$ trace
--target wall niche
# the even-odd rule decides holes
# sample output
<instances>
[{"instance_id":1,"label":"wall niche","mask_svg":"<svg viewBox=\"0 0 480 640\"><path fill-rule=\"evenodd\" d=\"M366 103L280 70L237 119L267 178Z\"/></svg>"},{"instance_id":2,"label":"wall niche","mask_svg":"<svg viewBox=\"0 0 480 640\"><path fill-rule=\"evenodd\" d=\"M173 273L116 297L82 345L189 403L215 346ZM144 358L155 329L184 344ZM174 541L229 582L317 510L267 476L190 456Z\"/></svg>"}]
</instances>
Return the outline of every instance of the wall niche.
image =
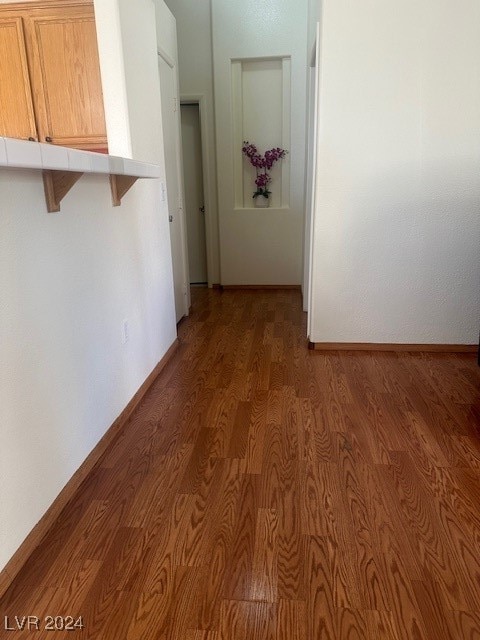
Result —
<instances>
[{"instance_id":1,"label":"wall niche","mask_svg":"<svg viewBox=\"0 0 480 640\"><path fill-rule=\"evenodd\" d=\"M242 156L242 145L244 140L254 143L262 155L266 150L277 146L289 150L290 146L291 92L291 57L276 57L274 58L239 59L232 60L231 65L233 116L235 209L250 209L254 207L252 197L254 189L255 170ZM276 164L270 172L272 180L269 186L272 193L270 207L274 209L288 209L290 205L290 163L287 155L286 159Z\"/></svg>"}]
</instances>

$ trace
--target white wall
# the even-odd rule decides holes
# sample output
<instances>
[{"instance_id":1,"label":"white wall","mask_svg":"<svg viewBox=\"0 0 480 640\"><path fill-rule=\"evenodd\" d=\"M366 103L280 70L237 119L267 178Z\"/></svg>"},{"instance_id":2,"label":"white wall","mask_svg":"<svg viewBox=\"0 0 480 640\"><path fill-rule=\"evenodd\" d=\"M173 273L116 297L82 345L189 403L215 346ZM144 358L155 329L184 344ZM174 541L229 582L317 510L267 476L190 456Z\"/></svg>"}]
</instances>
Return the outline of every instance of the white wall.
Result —
<instances>
[{"instance_id":1,"label":"white wall","mask_svg":"<svg viewBox=\"0 0 480 640\"><path fill-rule=\"evenodd\" d=\"M252 0L236 3L212 0L213 45L218 176L222 284L300 284L302 276L302 255L304 211L306 84L307 1L286 0L281 3L267 3L259 13L258 4ZM265 210L234 208L235 187L234 180L234 165L241 160L241 143L234 141L233 124L232 74L231 59L245 58L278 57L291 56L291 132L288 158L290 178L290 208L272 208ZM259 96L259 100L268 99L268 95Z\"/></svg>"},{"instance_id":2,"label":"white wall","mask_svg":"<svg viewBox=\"0 0 480 640\"><path fill-rule=\"evenodd\" d=\"M314 249L310 339L315 342L474 343L478 340L480 300L479 276L480 202L480 42L478 35L480 5L477 0L464 0L460 6L443 0L410 0L400 3L389 0L374 0L361 4L346 0L324 0L323 7L319 135L316 182L317 202L314 229Z\"/></svg>"},{"instance_id":3,"label":"white wall","mask_svg":"<svg viewBox=\"0 0 480 640\"><path fill-rule=\"evenodd\" d=\"M175 64L178 68L178 44L176 19L168 4L161 0L154 0L156 17L157 50L168 56Z\"/></svg>"},{"instance_id":4,"label":"white wall","mask_svg":"<svg viewBox=\"0 0 480 640\"><path fill-rule=\"evenodd\" d=\"M109 153L123 157L132 158L132 146L128 108L124 58L124 48L122 44L121 26L118 0L94 0L95 15L101 74Z\"/></svg>"},{"instance_id":5,"label":"white wall","mask_svg":"<svg viewBox=\"0 0 480 640\"><path fill-rule=\"evenodd\" d=\"M311 273L312 233L315 161L316 137L317 132L316 123L318 119L317 80L318 73L316 67L319 63L321 32L320 28L321 16L321 0L308 0L308 22L307 55L308 66L307 77L306 155L305 208L304 240L303 249L303 276L302 280L303 310L308 311L310 307Z\"/></svg>"},{"instance_id":6,"label":"white wall","mask_svg":"<svg viewBox=\"0 0 480 640\"><path fill-rule=\"evenodd\" d=\"M159 180L139 180L124 198L120 208L112 208L108 179L104 176L83 176L63 201L60 214L46 214L42 181L39 172L1 169L0 174L2 209L0 219L0 343L1 347L0 414L0 568L5 564L174 341L176 334L168 222L166 204L160 201ZM136 80L128 70L116 87L112 82L105 93L119 91L119 100L106 94L106 118L125 122L125 113L112 114L108 105L126 105L121 95L127 95L129 129L134 156L163 163L162 140L145 134L161 130L155 36L152 32L151 0L136 1L135 14L121 24L123 60L128 68L133 41L140 66ZM109 38L109 27L122 13L112 4L111 20L104 11L98 25L100 43ZM129 321L129 342L122 344L123 319ZM150 120L143 123L143 102L149 102Z\"/></svg>"},{"instance_id":7,"label":"white wall","mask_svg":"<svg viewBox=\"0 0 480 640\"><path fill-rule=\"evenodd\" d=\"M210 0L197 0L193 3L189 0L168 0L166 3L176 18L180 90L180 98L203 97L202 112L202 130L204 150L204 177L208 183L205 195L207 232L208 274L210 283L220 283L220 272L216 167L215 130L213 84L212 43ZM157 30L162 28L159 22Z\"/></svg>"},{"instance_id":8,"label":"white wall","mask_svg":"<svg viewBox=\"0 0 480 640\"><path fill-rule=\"evenodd\" d=\"M308 0L308 25L307 48L308 55L310 60L315 48L316 34L316 28L317 22L321 22L322 4L322 0Z\"/></svg>"},{"instance_id":9,"label":"white wall","mask_svg":"<svg viewBox=\"0 0 480 640\"><path fill-rule=\"evenodd\" d=\"M129 0L118 0L125 75L127 90L128 113L132 146L132 155L134 159L157 163L164 162L160 93L160 85L158 77L157 45L155 7L152 0L137 0L133 3Z\"/></svg>"}]
</instances>

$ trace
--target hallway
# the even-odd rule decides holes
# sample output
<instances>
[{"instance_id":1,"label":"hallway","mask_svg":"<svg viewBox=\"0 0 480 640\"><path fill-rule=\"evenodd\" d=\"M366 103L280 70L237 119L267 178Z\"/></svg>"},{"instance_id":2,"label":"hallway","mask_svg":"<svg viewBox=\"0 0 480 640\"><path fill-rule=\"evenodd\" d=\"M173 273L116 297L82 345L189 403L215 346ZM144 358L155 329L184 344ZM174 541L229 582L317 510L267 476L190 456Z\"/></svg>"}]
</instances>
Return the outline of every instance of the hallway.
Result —
<instances>
[{"instance_id":1,"label":"hallway","mask_svg":"<svg viewBox=\"0 0 480 640\"><path fill-rule=\"evenodd\" d=\"M1 601L0 615L14 625L14 616L36 615L43 625L44 616L81 616L85 629L55 634L48 630L1 631L0 637L39 639L54 637L103 640L456 640L480 638L480 372L473 355L342 352L309 352L299 291L225 291L193 289L193 314L179 325L180 347L122 432Z\"/></svg>"}]
</instances>

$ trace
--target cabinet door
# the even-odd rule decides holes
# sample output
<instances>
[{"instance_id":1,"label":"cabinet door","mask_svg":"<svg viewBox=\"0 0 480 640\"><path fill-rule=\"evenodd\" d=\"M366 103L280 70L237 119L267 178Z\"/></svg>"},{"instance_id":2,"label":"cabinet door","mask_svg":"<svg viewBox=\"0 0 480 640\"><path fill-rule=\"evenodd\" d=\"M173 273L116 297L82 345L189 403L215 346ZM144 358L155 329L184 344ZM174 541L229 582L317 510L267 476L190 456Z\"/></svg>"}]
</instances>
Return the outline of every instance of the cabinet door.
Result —
<instances>
[{"instance_id":1,"label":"cabinet door","mask_svg":"<svg viewBox=\"0 0 480 640\"><path fill-rule=\"evenodd\" d=\"M31 94L30 80L29 76L22 19L22 17L13 18L0 18L0 136L27 139L32 138L37 139L37 134Z\"/></svg>"},{"instance_id":2,"label":"cabinet door","mask_svg":"<svg viewBox=\"0 0 480 640\"><path fill-rule=\"evenodd\" d=\"M40 140L66 146L88 149L106 149L107 144L102 92L93 6L88 7L63 7L59 13L51 11L45 15L29 17L26 21L28 28L28 47L32 69L32 88Z\"/></svg>"}]
</instances>

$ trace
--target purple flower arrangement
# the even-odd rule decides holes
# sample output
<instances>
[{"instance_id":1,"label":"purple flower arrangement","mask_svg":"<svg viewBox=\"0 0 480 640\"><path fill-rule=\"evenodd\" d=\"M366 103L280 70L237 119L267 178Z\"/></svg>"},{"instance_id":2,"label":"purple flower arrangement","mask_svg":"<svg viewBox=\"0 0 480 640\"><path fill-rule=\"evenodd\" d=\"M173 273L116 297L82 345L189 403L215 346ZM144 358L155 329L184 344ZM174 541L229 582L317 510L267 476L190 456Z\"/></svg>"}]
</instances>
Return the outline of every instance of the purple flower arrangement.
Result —
<instances>
[{"instance_id":1,"label":"purple flower arrangement","mask_svg":"<svg viewBox=\"0 0 480 640\"><path fill-rule=\"evenodd\" d=\"M242 150L243 154L247 157L251 164L256 170L256 177L255 182L257 189L253 195L254 200L258 196L263 196L269 199L270 192L267 185L271 182L271 177L269 173L275 163L285 157L288 152L278 147L267 150L263 156L260 155L256 146L244 140Z\"/></svg>"}]
</instances>

